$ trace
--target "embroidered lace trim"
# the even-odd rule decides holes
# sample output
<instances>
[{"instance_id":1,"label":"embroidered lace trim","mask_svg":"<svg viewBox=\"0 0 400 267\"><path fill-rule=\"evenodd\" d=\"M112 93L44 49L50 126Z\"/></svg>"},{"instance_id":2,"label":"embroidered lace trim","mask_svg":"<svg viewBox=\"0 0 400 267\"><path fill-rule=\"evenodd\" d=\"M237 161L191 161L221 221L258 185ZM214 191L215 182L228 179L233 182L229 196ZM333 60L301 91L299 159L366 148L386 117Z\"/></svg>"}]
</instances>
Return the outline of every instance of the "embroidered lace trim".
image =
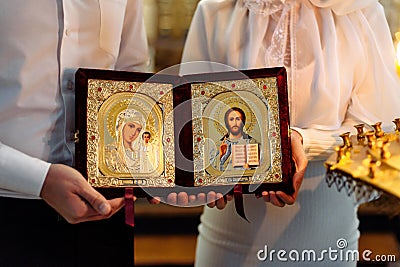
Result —
<instances>
[{"instance_id":1,"label":"embroidered lace trim","mask_svg":"<svg viewBox=\"0 0 400 267\"><path fill-rule=\"evenodd\" d=\"M261 14L265 16L268 16L278 11L283 9L284 5L287 4L293 0L243 0L245 6L252 12L257 14Z\"/></svg>"}]
</instances>

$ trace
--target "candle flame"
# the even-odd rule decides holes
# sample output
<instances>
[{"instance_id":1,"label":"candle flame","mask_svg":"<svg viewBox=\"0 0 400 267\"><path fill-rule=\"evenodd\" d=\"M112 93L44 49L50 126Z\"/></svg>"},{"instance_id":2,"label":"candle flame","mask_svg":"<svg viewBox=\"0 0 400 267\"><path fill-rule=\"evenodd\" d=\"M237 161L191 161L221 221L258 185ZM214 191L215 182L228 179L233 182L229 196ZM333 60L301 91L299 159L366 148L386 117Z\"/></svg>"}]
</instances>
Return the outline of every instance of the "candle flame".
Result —
<instances>
[{"instance_id":1,"label":"candle flame","mask_svg":"<svg viewBox=\"0 0 400 267\"><path fill-rule=\"evenodd\" d=\"M400 42L398 42L396 46L396 62L397 66L400 66Z\"/></svg>"}]
</instances>

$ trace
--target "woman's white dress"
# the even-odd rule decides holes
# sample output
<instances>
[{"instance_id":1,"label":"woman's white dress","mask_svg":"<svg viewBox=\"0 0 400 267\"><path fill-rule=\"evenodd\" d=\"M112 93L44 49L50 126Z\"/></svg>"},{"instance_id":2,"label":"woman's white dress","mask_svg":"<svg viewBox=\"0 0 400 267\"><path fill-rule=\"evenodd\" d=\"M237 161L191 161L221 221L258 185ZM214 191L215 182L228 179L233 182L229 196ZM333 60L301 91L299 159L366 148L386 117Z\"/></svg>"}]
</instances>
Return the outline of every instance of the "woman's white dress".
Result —
<instances>
[{"instance_id":1,"label":"woman's white dress","mask_svg":"<svg viewBox=\"0 0 400 267\"><path fill-rule=\"evenodd\" d=\"M351 254L357 250L359 237L357 213L358 205L353 197L348 197L344 190L338 192L337 188L329 188L325 180L324 160L342 140L338 135L347 131L355 132L353 125L360 123L372 124L382 120L385 130L394 130L391 121L400 115L400 85L395 69L393 44L382 6L375 0L301 0L297 1L265 0L201 0L197 8L186 41L182 62L205 61L223 63L238 69L246 69L285 66L288 74L290 125L302 134L305 150L310 162L295 205L278 208L251 195L245 196L244 200L246 215L250 222L243 220L236 212L232 202L223 210L206 208L202 214L196 256L196 267L237 266L357 266ZM189 68L183 65L181 69L182 74L216 70L211 67Z\"/></svg>"}]
</instances>

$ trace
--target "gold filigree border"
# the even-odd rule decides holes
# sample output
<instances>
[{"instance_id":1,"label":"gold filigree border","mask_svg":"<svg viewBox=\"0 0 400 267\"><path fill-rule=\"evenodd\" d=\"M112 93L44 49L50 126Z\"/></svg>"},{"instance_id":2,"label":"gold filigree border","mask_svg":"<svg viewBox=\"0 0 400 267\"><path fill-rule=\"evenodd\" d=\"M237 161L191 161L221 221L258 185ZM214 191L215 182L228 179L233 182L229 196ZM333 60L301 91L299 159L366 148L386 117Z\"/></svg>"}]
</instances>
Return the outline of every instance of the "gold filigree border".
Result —
<instances>
[{"instance_id":1,"label":"gold filigree border","mask_svg":"<svg viewBox=\"0 0 400 267\"><path fill-rule=\"evenodd\" d=\"M95 187L130 187L134 186L147 187L171 187L175 185L175 155L174 140L173 105L172 84L165 84L121 81L89 79L88 84L87 111L87 164L88 180L91 185ZM99 168L99 159L101 143L99 124L99 113L100 108L109 97L121 92L127 92L143 94L149 97L162 106L163 118L163 132L162 141L164 156L164 170L161 175L156 174L138 175L134 177L130 174L112 175L104 175Z\"/></svg>"},{"instance_id":2,"label":"gold filigree border","mask_svg":"<svg viewBox=\"0 0 400 267\"><path fill-rule=\"evenodd\" d=\"M273 77L271 78L263 78L239 80L215 82L193 84L191 88L192 98L192 106L193 114L201 114L201 117L193 117L193 138L195 181L195 186L200 186L220 184L235 184L239 183L246 184L271 183L282 182L282 159L279 108L277 78ZM261 119L268 124L269 132L265 135L267 140L261 140L261 144L269 143L271 164L262 164L255 170L247 170L237 173L232 171L226 172L216 171L207 171L208 162L205 162L206 157L205 152L205 144L206 140L204 120L201 118L208 103L216 96L226 92L248 92L257 96L265 106L268 111L265 118Z\"/></svg>"}]
</instances>

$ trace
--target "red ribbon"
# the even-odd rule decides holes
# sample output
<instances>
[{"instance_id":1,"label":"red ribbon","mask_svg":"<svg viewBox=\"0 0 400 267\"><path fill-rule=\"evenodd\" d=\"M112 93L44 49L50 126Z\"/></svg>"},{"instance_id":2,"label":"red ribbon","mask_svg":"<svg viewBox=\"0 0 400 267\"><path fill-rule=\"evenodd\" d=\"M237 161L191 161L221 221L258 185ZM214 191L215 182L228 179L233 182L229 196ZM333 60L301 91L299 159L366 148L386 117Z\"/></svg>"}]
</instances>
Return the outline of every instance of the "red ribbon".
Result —
<instances>
[{"instance_id":1,"label":"red ribbon","mask_svg":"<svg viewBox=\"0 0 400 267\"><path fill-rule=\"evenodd\" d=\"M248 222L250 221L246 218L246 217L244 209L243 198L243 192L242 185L240 184L238 184L234 186L234 200L236 212L244 219Z\"/></svg>"},{"instance_id":2,"label":"red ribbon","mask_svg":"<svg viewBox=\"0 0 400 267\"><path fill-rule=\"evenodd\" d=\"M134 195L133 188L125 188L125 223L128 225L133 227L134 225Z\"/></svg>"}]
</instances>

